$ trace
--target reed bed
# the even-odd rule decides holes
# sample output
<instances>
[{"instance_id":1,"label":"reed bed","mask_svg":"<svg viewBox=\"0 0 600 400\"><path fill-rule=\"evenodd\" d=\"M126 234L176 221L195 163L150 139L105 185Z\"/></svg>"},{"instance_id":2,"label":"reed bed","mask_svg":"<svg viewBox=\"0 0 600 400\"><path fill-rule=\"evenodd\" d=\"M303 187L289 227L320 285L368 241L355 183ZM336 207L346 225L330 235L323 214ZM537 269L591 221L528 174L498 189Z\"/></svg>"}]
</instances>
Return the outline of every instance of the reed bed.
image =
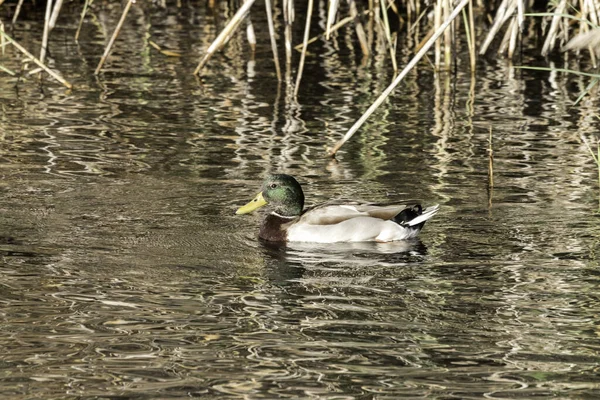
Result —
<instances>
[{"instance_id":1,"label":"reed bed","mask_svg":"<svg viewBox=\"0 0 600 400\"><path fill-rule=\"evenodd\" d=\"M360 128L363 123L412 69L417 67L422 59L434 60L424 64L427 68L432 65L434 73L443 73L459 67L468 68L475 74L479 56L499 56L509 60L518 59L522 50L537 52L543 56L561 56L566 58L573 54L582 62L595 67L600 53L600 0L555 0L542 5L534 0L434 0L355 0L299 3L292 0L264 1L264 8L254 0L237 0L228 7L233 11L229 20L202 54L170 54L185 57L198 57L198 64L191 74L201 75L211 60L238 32L245 21L247 42L252 54L260 44L256 32L260 30L268 31L277 81L286 81L286 86L295 98L301 97L302 74L307 52L314 42L335 40L338 29L352 25L355 41L365 59L383 49L395 76L390 85L336 146L328 151L331 155ZM18 39L6 33L17 26L22 13L24 0L0 1L0 13L9 23L0 20L1 47L13 45L23 57L34 62L40 67L36 72L44 71L67 87L72 86L60 73L51 69L44 63L52 32L57 23L68 23L61 20L62 0L50 0L37 6L45 8L39 59L18 43ZM157 2L164 7L182 7L182 0L161 1L123 0L120 19L114 28L95 71L98 76L110 58L111 49L119 44L119 33L132 7L139 7L142 13L151 13ZM81 10L74 41L80 40L80 33L91 11L110 3L106 0L78 0ZM311 38L311 26L315 26L317 15L327 16L323 32ZM405 66L398 65L399 58L397 52L400 47L403 52L411 51L416 56ZM278 37L283 37L285 74L281 72ZM266 27L258 26L251 17L266 12ZM457 55L468 51L469 65L458 65ZM304 33L301 38L293 36L294 24L301 24ZM600 77L593 72L587 72L590 76L590 88L597 83ZM162 50L158 42L151 45L168 56L168 50ZM0 71L11 74L16 73L0 64ZM216 7L216 1L210 0L207 7ZM205 6L200 4L189 4L190 8ZM316 6L319 13L312 12Z\"/></svg>"}]
</instances>

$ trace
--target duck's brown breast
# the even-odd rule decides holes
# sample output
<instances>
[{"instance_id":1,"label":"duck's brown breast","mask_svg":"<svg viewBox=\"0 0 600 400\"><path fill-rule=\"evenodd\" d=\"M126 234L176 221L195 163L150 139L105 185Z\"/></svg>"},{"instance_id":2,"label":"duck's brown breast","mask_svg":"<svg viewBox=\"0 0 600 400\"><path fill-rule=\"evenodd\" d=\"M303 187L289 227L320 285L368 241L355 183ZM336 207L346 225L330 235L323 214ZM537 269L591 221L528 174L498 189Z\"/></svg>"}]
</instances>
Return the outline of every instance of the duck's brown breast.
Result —
<instances>
[{"instance_id":1,"label":"duck's brown breast","mask_svg":"<svg viewBox=\"0 0 600 400\"><path fill-rule=\"evenodd\" d=\"M287 229L295 219L284 218L280 216L273 214L269 214L263 221L260 228L259 237L264 240L276 242L283 242L287 241Z\"/></svg>"}]
</instances>

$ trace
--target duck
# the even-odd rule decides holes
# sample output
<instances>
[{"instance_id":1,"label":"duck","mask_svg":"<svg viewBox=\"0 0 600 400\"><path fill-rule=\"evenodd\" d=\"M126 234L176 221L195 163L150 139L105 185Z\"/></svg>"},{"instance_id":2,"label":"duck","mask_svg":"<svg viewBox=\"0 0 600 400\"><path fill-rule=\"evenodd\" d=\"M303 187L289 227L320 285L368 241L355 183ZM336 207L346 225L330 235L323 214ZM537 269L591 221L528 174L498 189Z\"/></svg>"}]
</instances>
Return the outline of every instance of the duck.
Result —
<instances>
[{"instance_id":1,"label":"duck","mask_svg":"<svg viewBox=\"0 0 600 400\"><path fill-rule=\"evenodd\" d=\"M304 209L305 196L301 186L295 178L286 174L271 174L266 177L258 194L249 202L235 211L237 215L248 214L264 206L269 206L270 211L262 221L259 232L259 238L269 242L304 242L325 243L348 242L378 242L382 243L412 239L416 237L422 229L426 221L433 217L439 210L439 204L423 209L420 203L407 203L381 206L356 202L331 202Z\"/></svg>"}]
</instances>

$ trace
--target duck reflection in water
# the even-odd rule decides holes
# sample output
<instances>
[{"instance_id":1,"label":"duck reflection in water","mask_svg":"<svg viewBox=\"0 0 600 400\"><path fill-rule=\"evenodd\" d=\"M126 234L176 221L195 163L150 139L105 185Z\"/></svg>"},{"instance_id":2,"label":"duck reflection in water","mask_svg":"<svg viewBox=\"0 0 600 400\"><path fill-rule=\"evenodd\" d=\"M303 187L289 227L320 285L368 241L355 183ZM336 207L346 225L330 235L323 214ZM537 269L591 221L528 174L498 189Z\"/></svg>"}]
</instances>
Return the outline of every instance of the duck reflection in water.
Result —
<instances>
[{"instance_id":1,"label":"duck reflection in water","mask_svg":"<svg viewBox=\"0 0 600 400\"><path fill-rule=\"evenodd\" d=\"M298 242L290 243L259 240L267 265L271 270L271 279L281 283L301 279L307 270L324 268L329 269L342 269L346 271L352 269L356 271L367 270L374 266L388 268L399 268L422 261L427 254L427 246L418 239L384 243L365 242L320 244Z\"/></svg>"}]
</instances>

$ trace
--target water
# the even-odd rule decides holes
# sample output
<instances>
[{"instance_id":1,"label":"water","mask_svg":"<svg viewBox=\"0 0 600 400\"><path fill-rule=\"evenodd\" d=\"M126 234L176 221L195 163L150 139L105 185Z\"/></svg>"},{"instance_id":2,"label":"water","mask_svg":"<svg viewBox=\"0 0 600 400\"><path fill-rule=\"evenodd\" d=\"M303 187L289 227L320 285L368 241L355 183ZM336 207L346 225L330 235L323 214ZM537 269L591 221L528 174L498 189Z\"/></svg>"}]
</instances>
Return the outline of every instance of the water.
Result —
<instances>
[{"instance_id":1,"label":"water","mask_svg":"<svg viewBox=\"0 0 600 400\"><path fill-rule=\"evenodd\" d=\"M186 3L183 10L135 7L112 57L97 81L92 73L119 14L119 8L96 8L97 25L86 23L79 46L72 42L78 8L73 5L52 35L51 61L77 88L70 93L48 80L41 88L33 76L18 84L6 75L0 80L0 269L1 335L0 391L5 399L56 398L317 398L321 399L474 398L596 398L600 396L599 367L598 187L595 166L579 136L593 139L599 127L593 97L571 107L586 80L517 70L500 61L481 60L475 81L462 61L456 77L435 79L424 63L333 160L325 157L325 148L333 145L383 89L392 73L383 52L361 65L347 30L333 46L319 41L309 56L298 102L293 101L284 84L277 88L267 37L259 31L259 48L253 61L240 37L210 63L201 82L189 74L226 12ZM392 244L269 245L256 240L260 215L234 216L235 209L252 198L268 170L294 174L304 186L309 205L333 198L387 201L419 197L426 204L441 203L441 212L427 224L418 241ZM15 37L30 48L38 47L40 12L26 7ZM147 46L141 33L147 26L153 40L185 57L168 59ZM488 182L489 127L493 127L493 189ZM12 49L0 61L13 70L20 69Z\"/></svg>"}]
</instances>

